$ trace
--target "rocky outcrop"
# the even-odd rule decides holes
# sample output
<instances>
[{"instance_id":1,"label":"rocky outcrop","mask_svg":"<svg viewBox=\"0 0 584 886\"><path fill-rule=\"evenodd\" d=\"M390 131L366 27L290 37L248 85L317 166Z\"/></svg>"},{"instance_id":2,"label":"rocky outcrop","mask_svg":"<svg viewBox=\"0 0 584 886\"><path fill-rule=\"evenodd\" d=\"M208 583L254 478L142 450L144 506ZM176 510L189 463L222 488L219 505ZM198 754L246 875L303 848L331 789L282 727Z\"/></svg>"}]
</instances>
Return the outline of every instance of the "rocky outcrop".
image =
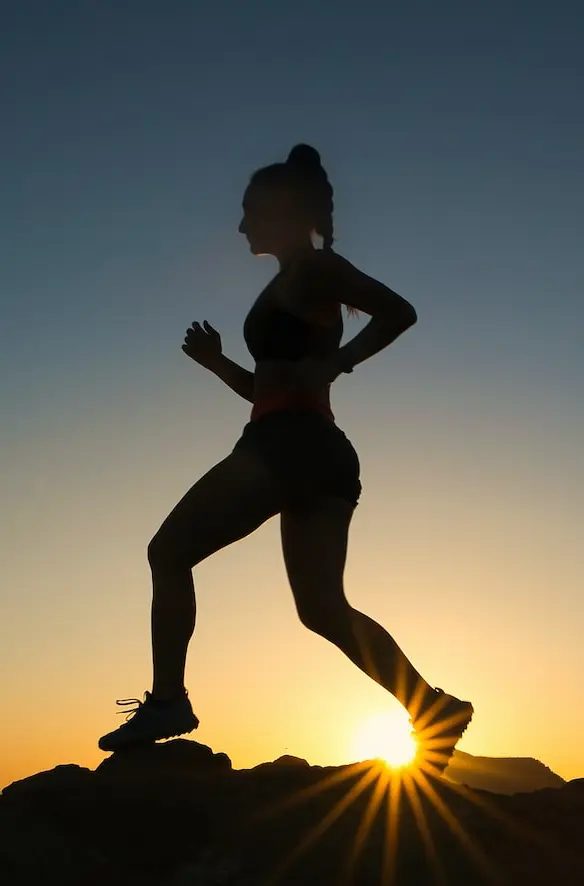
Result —
<instances>
[{"instance_id":1,"label":"rocky outcrop","mask_svg":"<svg viewBox=\"0 0 584 886\"><path fill-rule=\"evenodd\" d=\"M229 758L195 742L179 739L109 757L94 771L75 766L61 766L9 785L0 798L0 883L4 886L23 886L58 883L62 886L128 886L264 886L373 886L385 882L398 886L545 886L584 886L582 826L584 819L584 778L534 791L502 795L465 787L446 779L430 779L414 770L401 776L374 762L335 767L315 767L290 756L246 770L233 770Z\"/></svg>"}]
</instances>

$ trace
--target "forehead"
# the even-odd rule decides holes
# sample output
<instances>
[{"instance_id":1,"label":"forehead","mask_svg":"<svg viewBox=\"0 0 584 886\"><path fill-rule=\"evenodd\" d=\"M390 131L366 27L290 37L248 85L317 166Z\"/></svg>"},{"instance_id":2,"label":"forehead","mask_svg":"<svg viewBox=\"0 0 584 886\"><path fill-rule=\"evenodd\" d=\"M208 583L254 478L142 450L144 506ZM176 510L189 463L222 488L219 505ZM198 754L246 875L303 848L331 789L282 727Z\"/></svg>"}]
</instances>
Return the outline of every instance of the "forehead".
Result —
<instances>
[{"instance_id":1,"label":"forehead","mask_svg":"<svg viewBox=\"0 0 584 886\"><path fill-rule=\"evenodd\" d=\"M279 183L252 182L245 190L242 203L244 209L251 209L261 207L280 206L295 199L294 189L289 184L284 182Z\"/></svg>"}]
</instances>

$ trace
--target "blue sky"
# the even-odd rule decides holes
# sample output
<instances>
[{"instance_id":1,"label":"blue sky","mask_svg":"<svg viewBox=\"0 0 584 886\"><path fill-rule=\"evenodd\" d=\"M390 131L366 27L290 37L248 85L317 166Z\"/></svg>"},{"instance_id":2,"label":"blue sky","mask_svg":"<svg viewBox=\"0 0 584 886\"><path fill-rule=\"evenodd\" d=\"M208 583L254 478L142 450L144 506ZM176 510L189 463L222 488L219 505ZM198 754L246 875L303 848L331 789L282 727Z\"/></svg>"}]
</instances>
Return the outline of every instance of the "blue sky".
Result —
<instances>
[{"instance_id":1,"label":"blue sky","mask_svg":"<svg viewBox=\"0 0 584 886\"><path fill-rule=\"evenodd\" d=\"M358 564L390 569L415 533L437 584L463 614L467 596L454 590L447 560L488 563L479 587L464 573L474 619L489 606L496 629L508 630L501 606L535 619L522 648L541 658L549 640L555 686L584 663L579 645L583 613L578 527L583 504L583 290L584 11L578 2L405 3L153 2L20 2L4 3L0 23L1 170L0 393L6 589L3 594L6 657L23 656L22 690L37 683L40 667L26 643L43 650L42 625L61 612L64 636L82 636L68 651L67 663L96 643L86 681L95 680L105 637L121 657L99 699L101 723L110 697L137 694L120 675L127 631L115 623L120 605L147 642L148 576L142 561L149 537L187 486L231 448L248 416L248 406L182 355L180 347L188 323L206 318L221 331L226 353L251 368L240 331L246 310L275 269L273 260L254 260L237 230L243 189L255 168L284 158L294 143L305 140L318 148L335 190L335 230L337 251L411 300L420 315L417 327L333 390L333 409L363 459L364 494L354 533L355 587L359 586ZM420 658L429 646L417 621L421 610L436 618L425 570L419 605L399 597L388 610ZM100 589L100 621L87 625L88 600L73 593L88 566ZM382 586L369 579L364 595L385 616ZM475 665L477 678L490 669L492 650L486 637ZM250 571L245 595L268 608L273 597L259 594ZM472 523L476 548L460 553L461 538ZM66 692L65 662L55 663L52 678ZM204 565L210 586L220 585L221 568ZM389 525L397 549L384 567ZM480 685L494 707L497 685ZM507 544L517 557L510 580ZM452 652L452 675L464 659ZM347 320L347 337L363 322ZM493 536L482 535L487 512ZM399 580L409 575L404 553ZM278 545L267 528L263 544ZM577 767L572 747L566 769Z\"/></svg>"},{"instance_id":2,"label":"blue sky","mask_svg":"<svg viewBox=\"0 0 584 886\"><path fill-rule=\"evenodd\" d=\"M210 304L227 337L239 338L240 315L272 266L251 262L236 231L242 187L255 167L284 157L295 140L308 140L318 147L336 188L338 248L416 302L432 353L441 352L447 367L498 372L502 378L567 396L576 393L580 360L582 262L580 258L582 194L582 13L575 4L469 4L465 3L388 5L364 3L358 13L324 4L66 3L21 3L4 12L2 59L4 90L2 299L6 306L1 367L10 367L10 402L28 391L43 401L94 375L167 358L170 329Z\"/></svg>"}]
</instances>

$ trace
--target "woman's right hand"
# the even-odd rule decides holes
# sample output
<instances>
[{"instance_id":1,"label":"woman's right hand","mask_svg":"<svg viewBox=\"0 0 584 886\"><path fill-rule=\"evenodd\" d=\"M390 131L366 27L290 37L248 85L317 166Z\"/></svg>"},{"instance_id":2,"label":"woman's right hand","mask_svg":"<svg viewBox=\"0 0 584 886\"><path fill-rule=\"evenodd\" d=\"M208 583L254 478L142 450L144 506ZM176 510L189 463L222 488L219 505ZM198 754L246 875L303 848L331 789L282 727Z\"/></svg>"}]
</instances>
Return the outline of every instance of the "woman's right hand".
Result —
<instances>
[{"instance_id":1,"label":"woman's right hand","mask_svg":"<svg viewBox=\"0 0 584 886\"><path fill-rule=\"evenodd\" d=\"M182 347L183 352L205 368L212 370L214 366L222 354L222 346L220 334L205 320L202 327L198 321L193 322L186 332L184 343Z\"/></svg>"}]
</instances>

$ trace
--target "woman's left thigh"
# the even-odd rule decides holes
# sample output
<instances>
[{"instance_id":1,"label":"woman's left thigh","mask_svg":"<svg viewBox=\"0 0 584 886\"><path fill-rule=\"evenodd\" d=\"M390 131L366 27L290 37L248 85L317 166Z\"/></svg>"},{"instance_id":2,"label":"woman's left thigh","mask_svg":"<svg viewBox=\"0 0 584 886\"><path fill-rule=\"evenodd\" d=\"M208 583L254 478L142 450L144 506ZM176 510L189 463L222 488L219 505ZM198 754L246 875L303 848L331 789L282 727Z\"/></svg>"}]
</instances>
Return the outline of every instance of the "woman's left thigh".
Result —
<instances>
[{"instance_id":1,"label":"woman's left thigh","mask_svg":"<svg viewBox=\"0 0 584 886\"><path fill-rule=\"evenodd\" d=\"M252 452L234 451L202 476L181 499L164 521L148 546L148 554L151 565L178 564L192 567L220 549L249 535L279 511L281 499L270 471Z\"/></svg>"}]
</instances>

